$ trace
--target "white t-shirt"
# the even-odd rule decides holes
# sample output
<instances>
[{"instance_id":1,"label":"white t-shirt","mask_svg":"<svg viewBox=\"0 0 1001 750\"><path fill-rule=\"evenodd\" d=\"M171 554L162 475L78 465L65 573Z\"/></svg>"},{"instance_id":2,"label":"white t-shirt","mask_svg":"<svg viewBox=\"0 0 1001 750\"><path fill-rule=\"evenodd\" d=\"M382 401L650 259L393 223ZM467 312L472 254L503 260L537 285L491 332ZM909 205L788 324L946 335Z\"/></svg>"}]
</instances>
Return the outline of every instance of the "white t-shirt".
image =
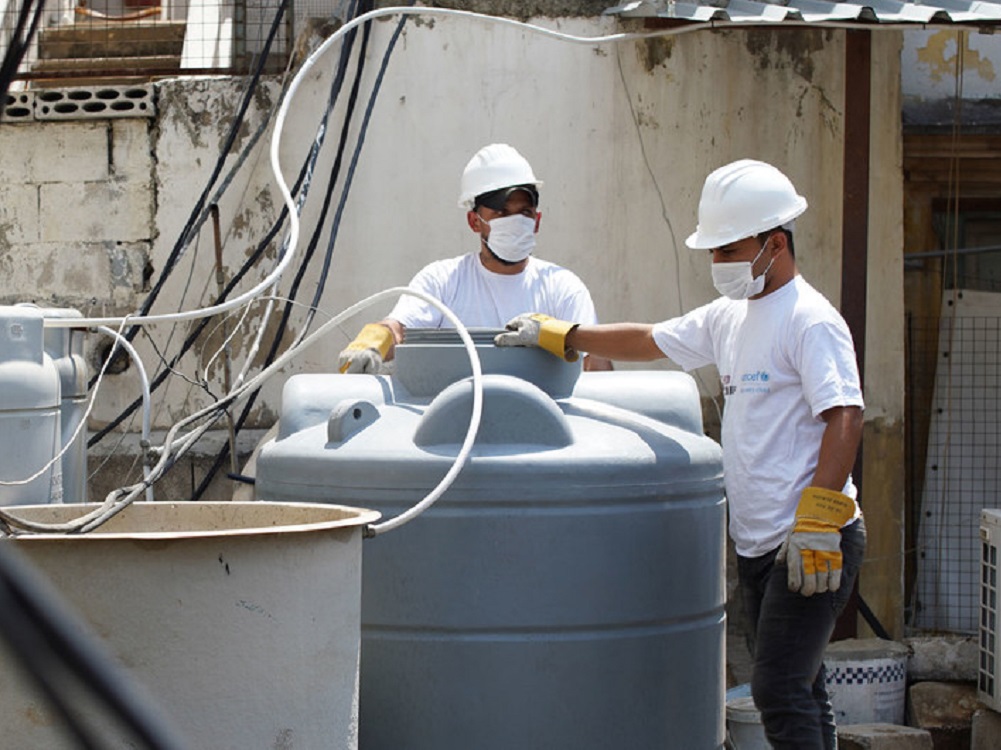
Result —
<instances>
[{"instance_id":1,"label":"white t-shirt","mask_svg":"<svg viewBox=\"0 0 1001 750\"><path fill-rule=\"evenodd\" d=\"M521 313L538 312L563 320L584 324L597 323L595 309L588 289L573 272L549 262L531 256L522 273L511 275L496 274L485 268L475 253L433 262L417 273L409 286L437 298L450 308L467 327L501 329L511 319ZM398 321L406 328L448 328L453 327L437 308L415 297L402 296L388 317Z\"/></svg>"},{"instance_id":2,"label":"white t-shirt","mask_svg":"<svg viewBox=\"0 0 1001 750\"><path fill-rule=\"evenodd\" d=\"M851 333L838 311L799 275L773 293L752 301L732 301L723 297L680 317L655 325L654 340L668 357L687 370L714 363L719 371L725 400L722 427L724 478L730 514L730 532L738 555L755 558L777 548L791 528L802 489L810 484L816 469L825 423L819 414L835 406L864 406ZM850 476L842 491L854 499L858 493Z\"/></svg>"}]
</instances>

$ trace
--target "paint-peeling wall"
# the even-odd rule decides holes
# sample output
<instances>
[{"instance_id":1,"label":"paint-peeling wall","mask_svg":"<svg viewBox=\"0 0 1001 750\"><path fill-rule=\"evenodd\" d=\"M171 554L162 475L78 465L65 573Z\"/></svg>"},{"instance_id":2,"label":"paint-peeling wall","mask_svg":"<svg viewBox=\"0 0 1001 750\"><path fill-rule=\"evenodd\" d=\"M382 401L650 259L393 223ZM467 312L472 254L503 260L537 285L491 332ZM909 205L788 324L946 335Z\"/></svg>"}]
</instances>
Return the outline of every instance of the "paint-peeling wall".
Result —
<instances>
[{"instance_id":1,"label":"paint-peeling wall","mask_svg":"<svg viewBox=\"0 0 1001 750\"><path fill-rule=\"evenodd\" d=\"M972 100L1001 98L1001 86L997 77L1001 71L1001 40L997 35L941 28L932 30L905 31L901 65L902 92L905 97L921 101L951 98L957 96Z\"/></svg>"},{"instance_id":2,"label":"paint-peeling wall","mask_svg":"<svg viewBox=\"0 0 1001 750\"><path fill-rule=\"evenodd\" d=\"M317 323L375 291L405 283L425 263L477 247L457 203L459 173L474 151L492 141L507 141L523 152L544 182L538 255L573 268L590 286L602 319L655 321L713 299L708 257L683 246L694 226L699 192L705 174L732 159L754 157L773 162L788 173L812 206L797 224L797 254L802 272L835 302L840 298L844 33L819 29L698 32L671 38L595 46L568 43L472 19L432 19L408 24L388 65L343 212ZM225 79L191 79L158 82L156 119L1 125L0 135L0 299L77 306L83 313L120 314L135 310L158 279L211 172L241 97L242 82ZM162 429L210 401L242 367L263 319L263 303L242 320L216 321L182 361L168 362L193 325L157 326L139 348L152 372L165 364L184 374L157 393L153 424ZM282 207L269 167L270 131L261 138L219 203L224 280L230 279L265 236ZM188 309L208 301L217 289L212 222L205 225L160 293L154 312ZM280 151L284 172L292 182L315 135L337 56L333 53L313 71L294 100ZM895 271L870 284L869 342L899 341L901 283ZM900 180L899 117L876 108L872 171L891 194ZM352 320L286 369L332 372L338 352L365 321L382 316L390 305L383 304ZM341 110L332 119L303 218L300 254L315 228L341 128ZM894 193L872 217L872 264L899 256L901 200ZM139 394L135 372L108 376L91 427L102 427ZM897 92L900 36L888 31L874 46L874 91ZM254 101L221 176L225 176L279 96L280 82L271 79ZM396 19L376 21L360 89L359 112L365 107ZM542 19L541 24L583 37L621 31L620 22L608 17ZM268 384L247 425L266 429L279 412L282 375ZM886 389L869 401L874 413L892 422L901 418L900 390ZM872 357L870 382L902 382L895 359ZM319 282L317 264L303 278L299 302L308 302ZM357 115L350 130L341 175L342 185L357 139ZM698 373L707 399L719 395L713 372ZM275 240L252 277L258 281L277 256ZM301 330L303 313L295 310L285 342ZM340 188L334 192L327 227L338 208ZM316 246L321 257L329 234L324 229ZM221 343L236 329L225 357Z\"/></svg>"}]
</instances>

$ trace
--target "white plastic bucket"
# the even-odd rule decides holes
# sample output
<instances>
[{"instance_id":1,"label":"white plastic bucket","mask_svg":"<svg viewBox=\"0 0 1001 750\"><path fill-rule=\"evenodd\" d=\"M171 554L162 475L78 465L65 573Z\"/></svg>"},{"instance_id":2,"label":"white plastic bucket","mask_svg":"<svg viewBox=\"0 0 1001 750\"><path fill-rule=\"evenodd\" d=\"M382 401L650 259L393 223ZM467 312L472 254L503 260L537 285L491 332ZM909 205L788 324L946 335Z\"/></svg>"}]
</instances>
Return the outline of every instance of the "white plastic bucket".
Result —
<instances>
[{"instance_id":1,"label":"white plastic bucket","mask_svg":"<svg viewBox=\"0 0 1001 750\"><path fill-rule=\"evenodd\" d=\"M26 535L9 541L48 579L166 713L168 721L194 748L268 750L279 747L349 749L357 748L358 668L360 645L361 550L363 526L376 520L379 513L334 505L260 502L186 503L136 503L88 535ZM74 747L45 701L14 669L8 654L0 648L0 719L4 747L55 750ZM8 507L17 516L43 522L68 522L97 506L83 504Z\"/></svg>"},{"instance_id":2,"label":"white plastic bucket","mask_svg":"<svg viewBox=\"0 0 1001 750\"><path fill-rule=\"evenodd\" d=\"M726 694L726 722L729 745L734 750L769 750L770 746L766 739L759 712L756 707L750 694L750 685L746 684L729 689Z\"/></svg>"},{"instance_id":3,"label":"white plastic bucket","mask_svg":"<svg viewBox=\"0 0 1001 750\"><path fill-rule=\"evenodd\" d=\"M833 708L836 721L839 725L869 723L903 724L906 693L906 664L910 650L900 642L875 639L849 639L830 644L825 652L826 686Z\"/></svg>"}]
</instances>

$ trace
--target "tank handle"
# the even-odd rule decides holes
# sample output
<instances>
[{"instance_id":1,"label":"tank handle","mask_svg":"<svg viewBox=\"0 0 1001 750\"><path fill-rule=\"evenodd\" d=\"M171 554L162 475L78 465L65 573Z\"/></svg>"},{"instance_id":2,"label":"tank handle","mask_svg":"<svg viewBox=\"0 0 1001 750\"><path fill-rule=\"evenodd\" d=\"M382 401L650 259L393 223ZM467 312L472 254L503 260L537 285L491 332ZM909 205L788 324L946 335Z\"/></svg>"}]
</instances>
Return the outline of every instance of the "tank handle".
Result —
<instances>
[{"instance_id":1,"label":"tank handle","mask_svg":"<svg viewBox=\"0 0 1001 750\"><path fill-rule=\"evenodd\" d=\"M549 448L567 447L573 443L573 435L566 417L554 400L540 388L520 378L499 374L483 375L483 414L476 440L477 444L510 445L537 445ZM462 441L472 411L473 385L470 377L449 385L432 401L422 417L414 435L414 444L420 447L457 444Z\"/></svg>"},{"instance_id":2,"label":"tank handle","mask_svg":"<svg viewBox=\"0 0 1001 750\"><path fill-rule=\"evenodd\" d=\"M328 443L336 443L343 442L378 419L380 414L376 406L369 401L360 399L344 399L337 404L331 412L327 424L327 437Z\"/></svg>"}]
</instances>

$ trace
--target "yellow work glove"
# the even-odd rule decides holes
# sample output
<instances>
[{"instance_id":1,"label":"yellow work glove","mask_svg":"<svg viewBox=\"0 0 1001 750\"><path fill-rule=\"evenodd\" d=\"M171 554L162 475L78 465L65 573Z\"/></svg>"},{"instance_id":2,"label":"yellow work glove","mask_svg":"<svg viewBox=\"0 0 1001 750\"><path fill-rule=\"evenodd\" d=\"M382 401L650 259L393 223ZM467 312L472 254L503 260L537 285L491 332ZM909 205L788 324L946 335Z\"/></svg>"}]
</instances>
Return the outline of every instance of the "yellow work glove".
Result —
<instances>
[{"instance_id":1,"label":"yellow work glove","mask_svg":"<svg viewBox=\"0 0 1001 750\"><path fill-rule=\"evenodd\" d=\"M498 346L537 346L569 362L575 362L580 355L566 344L566 337L579 324L564 321L539 313L517 315L506 324L507 331L496 336L493 343Z\"/></svg>"},{"instance_id":2,"label":"yellow work glove","mask_svg":"<svg viewBox=\"0 0 1001 750\"><path fill-rule=\"evenodd\" d=\"M381 368L384 360L395 341L394 335L386 326L374 323L365 325L354 340L339 354L339 372L344 373L363 373L376 374Z\"/></svg>"},{"instance_id":3,"label":"yellow work glove","mask_svg":"<svg viewBox=\"0 0 1001 750\"><path fill-rule=\"evenodd\" d=\"M841 538L840 529L854 516L855 506L853 499L839 492L818 487L810 486L803 490L797 510L795 524L778 551L777 562L786 562L788 569L788 589L806 596L827 591L835 592L840 588L842 567Z\"/></svg>"}]
</instances>

